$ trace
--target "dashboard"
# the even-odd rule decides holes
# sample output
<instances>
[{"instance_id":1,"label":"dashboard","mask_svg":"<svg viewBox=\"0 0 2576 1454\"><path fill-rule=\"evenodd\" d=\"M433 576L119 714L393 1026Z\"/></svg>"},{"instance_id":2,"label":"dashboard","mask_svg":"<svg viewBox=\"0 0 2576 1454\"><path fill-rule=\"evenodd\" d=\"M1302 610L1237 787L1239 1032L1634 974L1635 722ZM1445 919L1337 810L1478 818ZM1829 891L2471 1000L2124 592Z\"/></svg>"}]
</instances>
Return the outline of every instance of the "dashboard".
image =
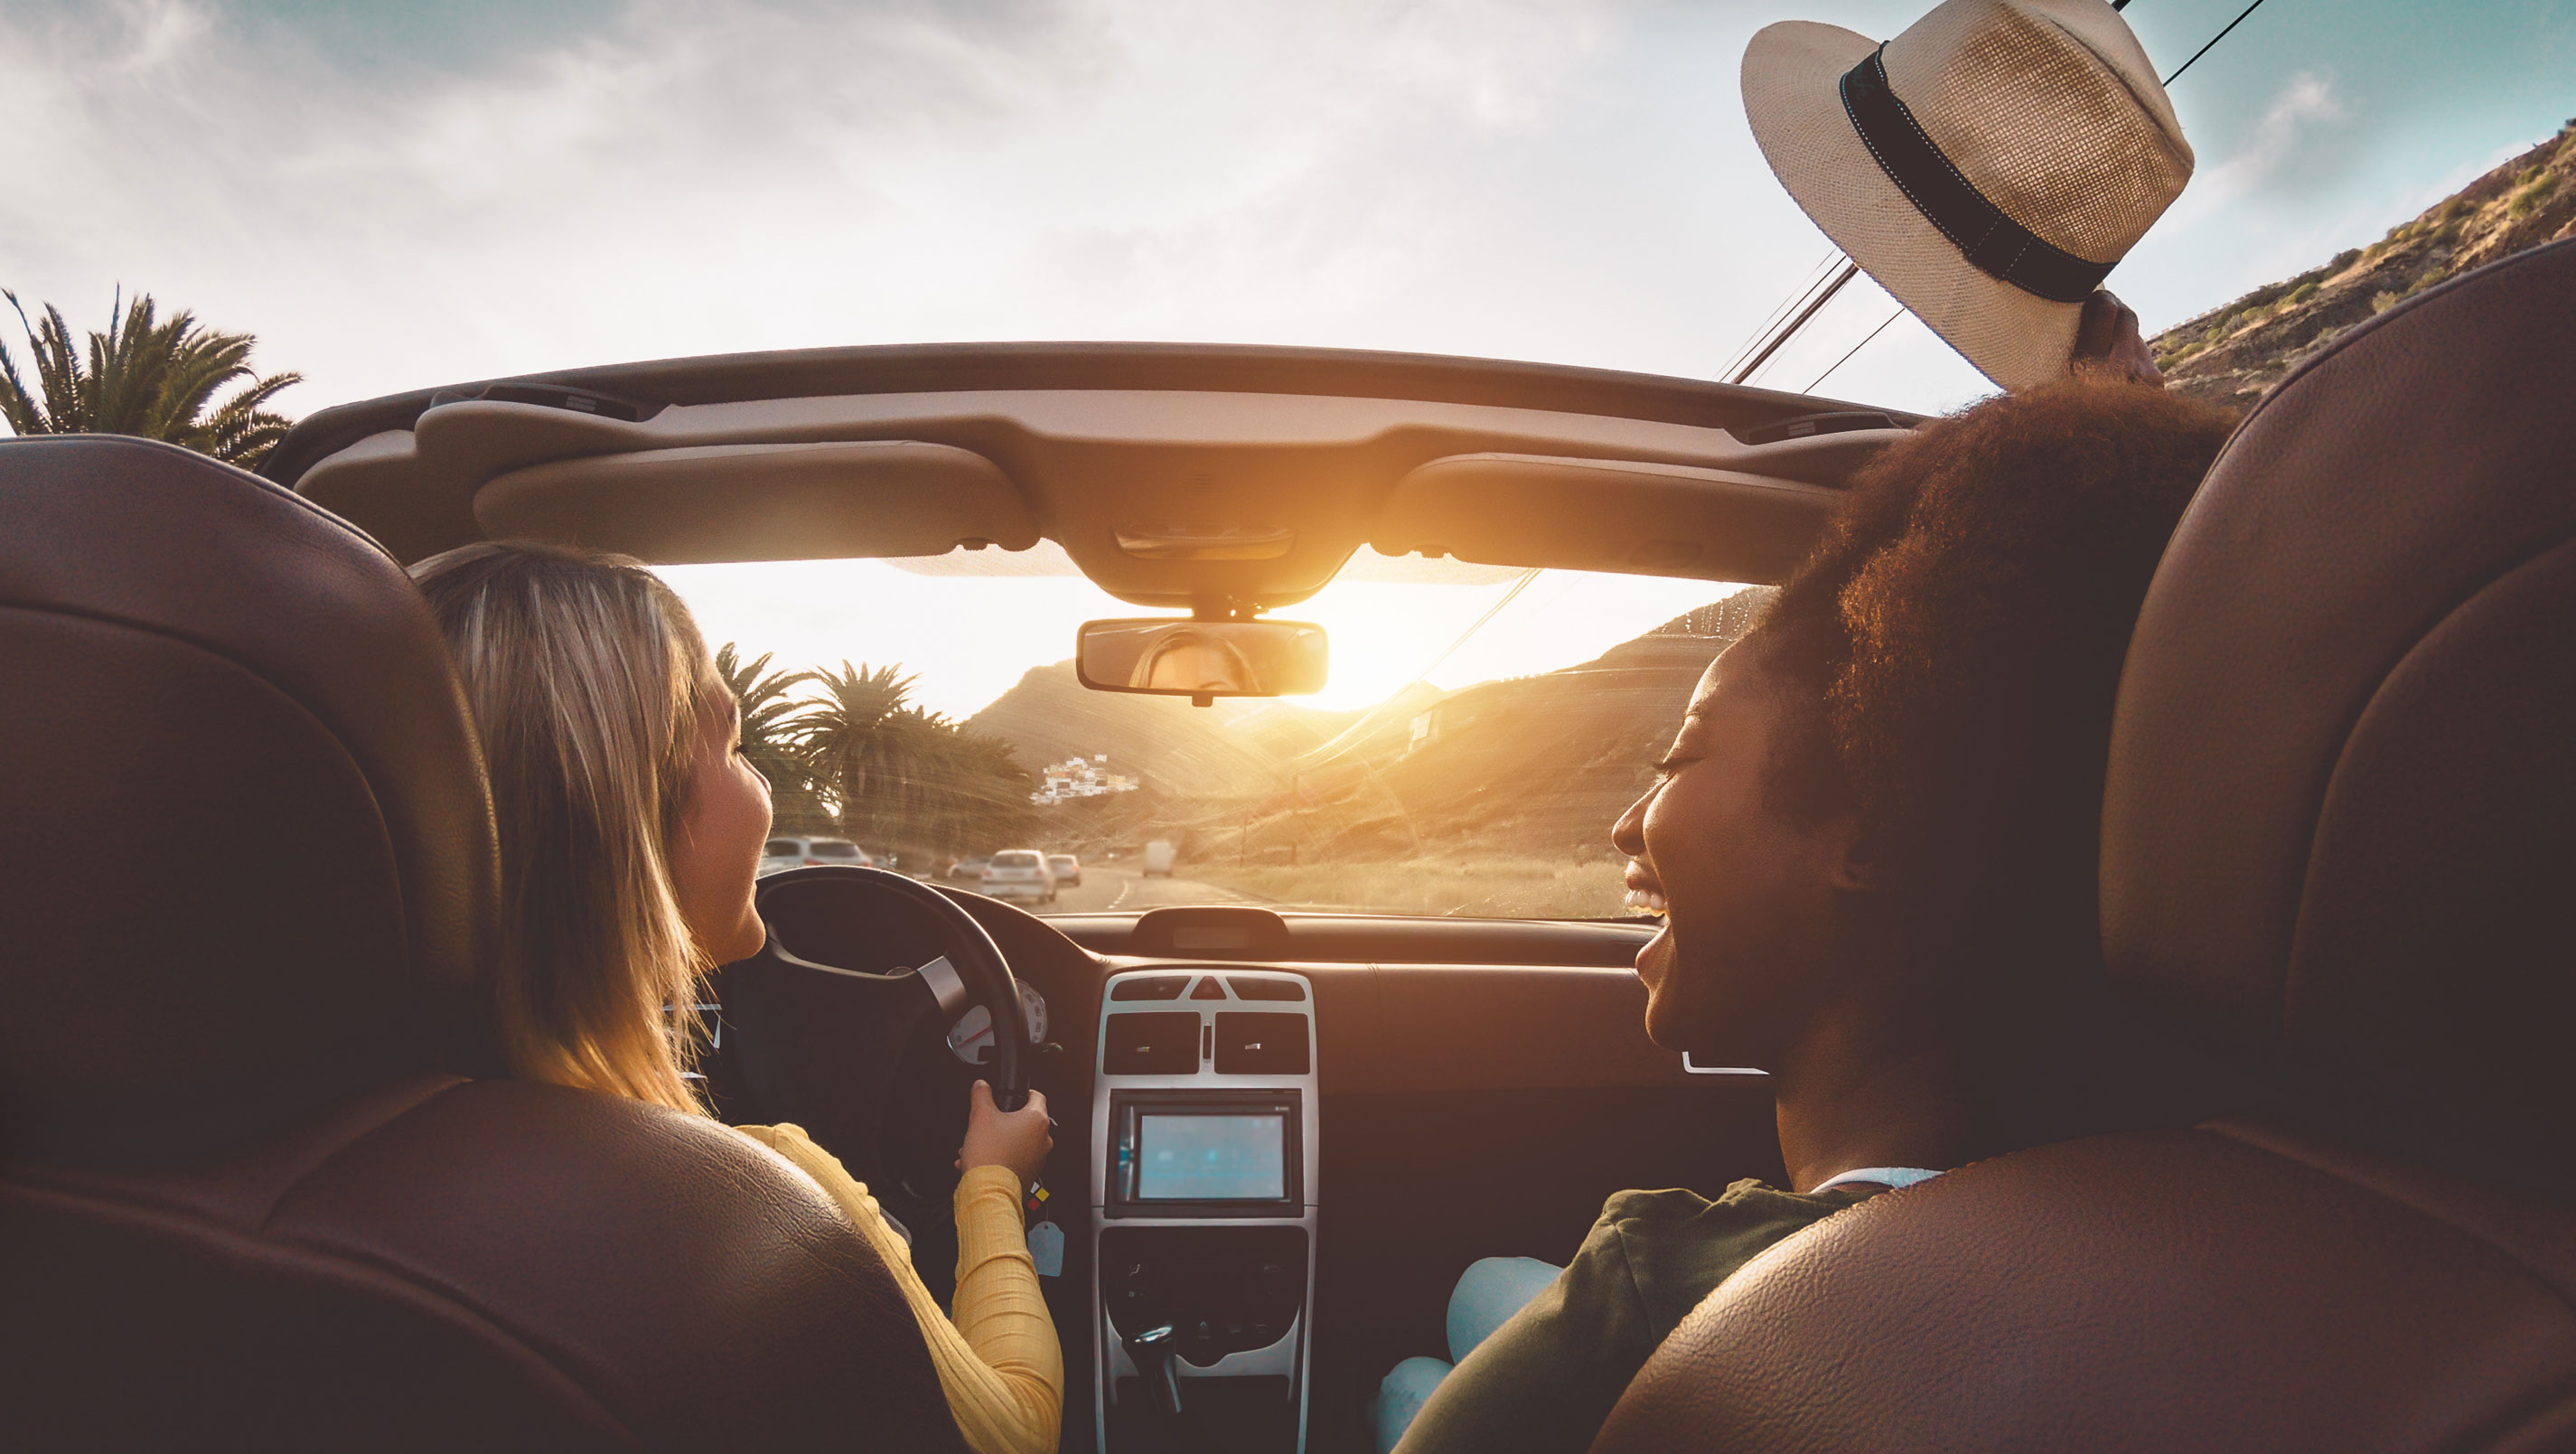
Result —
<instances>
[{"instance_id":1,"label":"dashboard","mask_svg":"<svg viewBox=\"0 0 2576 1454\"><path fill-rule=\"evenodd\" d=\"M1062 1448L1103 1452L1176 1448L1366 1450L1366 1398L1402 1356L1441 1352L1446 1291L1467 1263L1484 1254L1568 1258L1608 1194L1624 1186L1721 1186L1741 1176L1778 1176L1768 1085L1758 1076L1695 1073L1642 1035L1643 991L1629 964L1652 930L1643 924L1447 920L1212 907L1038 918L999 901L953 892L1011 964L1031 1033L1030 1077L1060 1128L1029 1216L1033 1259L1063 1347L1068 1383ZM886 1140L918 1166L946 1167L963 1127L964 1094L991 1042L990 1018L973 1010L924 1020L902 1054ZM956 1252L935 1179L879 1193L915 1229L914 1264L935 1297L949 1296ZM859 939L891 969L930 947L872 925ZM1199 1434L1174 1438L1176 1416Z\"/></svg>"}]
</instances>

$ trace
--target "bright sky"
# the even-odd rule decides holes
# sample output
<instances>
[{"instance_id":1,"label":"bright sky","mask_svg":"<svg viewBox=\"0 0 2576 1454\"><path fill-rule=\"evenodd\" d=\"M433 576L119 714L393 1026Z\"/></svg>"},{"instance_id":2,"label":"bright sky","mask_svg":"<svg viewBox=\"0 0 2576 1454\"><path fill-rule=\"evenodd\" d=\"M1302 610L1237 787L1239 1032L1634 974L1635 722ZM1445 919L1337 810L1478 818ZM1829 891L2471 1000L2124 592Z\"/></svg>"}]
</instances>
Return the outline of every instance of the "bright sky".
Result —
<instances>
[{"instance_id":1,"label":"bright sky","mask_svg":"<svg viewBox=\"0 0 2576 1454\"><path fill-rule=\"evenodd\" d=\"M1394 348L1711 376L1828 249L1769 175L1745 128L1735 77L1746 38L1771 19L1820 18L1883 38L1927 0L1605 1L785 0L458 0L408 6L321 0L0 0L0 130L13 144L0 204L0 284L98 327L120 282L261 338L260 363L307 375L281 402L296 412L419 385L630 359L846 343L1055 338L1215 340ZM2191 191L2110 280L2154 329L2372 238L2576 112L2576 0L2271 0L2173 88L2200 163ZM942 709L969 712L1032 663L1062 657L1075 619L1120 610L1077 580L927 581L876 563L674 571L714 633L802 659L904 660ZM1565 664L1715 594L1709 586L1548 576L1433 677L1448 683ZM1299 613L1335 627L1335 700L1354 703L1405 681L1504 589L1339 585ZM1984 392L1980 379L1907 317L1833 375L1826 393L1909 408L1949 409ZM1891 310L1883 294L1856 284L1761 381L1802 390ZM2168 70L2241 10L2240 0L2136 0L2124 13Z\"/></svg>"},{"instance_id":2,"label":"bright sky","mask_svg":"<svg viewBox=\"0 0 2576 1454\"><path fill-rule=\"evenodd\" d=\"M966 716L1014 684L1030 666L1071 658L1076 627L1088 618L1142 614L1074 575L1033 578L932 578L909 573L880 560L667 567L662 571L689 601L711 643L735 639L786 664L899 661L918 676L923 701L954 716ZM1374 705L1420 677L1447 688L1572 665L1734 589L1705 582L1561 572L1544 572L1444 662L1440 657L1508 593L1520 573L1486 571L1459 585L1342 579L1278 618L1319 622L1330 636L1330 680L1325 690L1297 701L1343 710Z\"/></svg>"}]
</instances>

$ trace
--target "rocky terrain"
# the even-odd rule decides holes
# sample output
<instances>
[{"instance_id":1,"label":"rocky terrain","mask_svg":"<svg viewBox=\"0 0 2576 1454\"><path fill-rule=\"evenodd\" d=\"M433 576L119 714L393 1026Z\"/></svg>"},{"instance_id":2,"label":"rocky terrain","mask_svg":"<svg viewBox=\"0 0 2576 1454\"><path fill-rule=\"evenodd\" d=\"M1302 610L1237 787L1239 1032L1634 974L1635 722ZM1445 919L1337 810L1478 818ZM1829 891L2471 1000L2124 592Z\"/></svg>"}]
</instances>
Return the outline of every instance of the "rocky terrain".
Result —
<instances>
[{"instance_id":1,"label":"rocky terrain","mask_svg":"<svg viewBox=\"0 0 2576 1454\"><path fill-rule=\"evenodd\" d=\"M2171 389L2243 409L2345 330L2406 298L2457 274L2542 243L2576 236L2576 119L2557 136L2507 161L2369 246L2347 250L2316 268L2260 289L2175 326L2150 341Z\"/></svg>"},{"instance_id":2,"label":"rocky terrain","mask_svg":"<svg viewBox=\"0 0 2576 1454\"><path fill-rule=\"evenodd\" d=\"M1167 698L1093 692L1078 686L1068 663L1033 670L968 725L1012 742L1021 761L1034 763L1105 752L1113 769L1139 776L1144 790L1047 808L1048 838L1093 853L1163 835L1223 856L1234 866L1310 869L1329 864L1416 863L1446 855L1582 863L1609 858L1608 826L1647 782L1706 663L1747 628L1771 592L1756 589L1695 610L1578 666L1446 692L1419 684L1367 713L1324 713L1283 701L1224 702L1204 710Z\"/></svg>"}]
</instances>

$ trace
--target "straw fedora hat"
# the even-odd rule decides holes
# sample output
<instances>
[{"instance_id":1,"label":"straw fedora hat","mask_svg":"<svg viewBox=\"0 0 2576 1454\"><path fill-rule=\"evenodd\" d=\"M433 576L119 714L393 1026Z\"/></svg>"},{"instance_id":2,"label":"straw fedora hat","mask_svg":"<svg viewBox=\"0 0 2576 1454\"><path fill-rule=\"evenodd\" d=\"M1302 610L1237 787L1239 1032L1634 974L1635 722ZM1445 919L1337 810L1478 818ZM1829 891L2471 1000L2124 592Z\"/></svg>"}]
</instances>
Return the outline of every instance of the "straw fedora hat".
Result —
<instances>
[{"instance_id":1,"label":"straw fedora hat","mask_svg":"<svg viewBox=\"0 0 2576 1454\"><path fill-rule=\"evenodd\" d=\"M1948 0L1883 45L1840 27L1798 20L1770 25L1754 36L1742 63L1742 90L1751 126L1768 163L1798 203L1848 256L1991 379L2014 389L2064 374L2084 299L2181 192L2195 163L2164 90L2136 37L2104 0Z\"/></svg>"}]
</instances>

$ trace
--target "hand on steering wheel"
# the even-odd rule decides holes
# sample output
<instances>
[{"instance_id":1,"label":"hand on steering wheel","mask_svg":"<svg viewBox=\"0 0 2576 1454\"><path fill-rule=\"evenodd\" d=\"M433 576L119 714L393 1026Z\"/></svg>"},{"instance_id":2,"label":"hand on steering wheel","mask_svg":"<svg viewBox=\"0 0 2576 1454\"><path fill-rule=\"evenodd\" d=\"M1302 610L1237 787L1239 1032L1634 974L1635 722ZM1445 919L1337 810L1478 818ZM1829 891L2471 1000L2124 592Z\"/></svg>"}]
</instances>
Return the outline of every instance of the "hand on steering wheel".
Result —
<instances>
[{"instance_id":1,"label":"hand on steering wheel","mask_svg":"<svg viewBox=\"0 0 2576 1454\"><path fill-rule=\"evenodd\" d=\"M980 1079L971 1086L968 1128L955 1165L961 1172L981 1165L998 1165L1012 1170L1024 1193L1035 1184L1053 1147L1052 1126L1043 1092L1029 1091L1027 1104L1017 1111L1002 1111L996 1106L989 1083Z\"/></svg>"}]
</instances>

